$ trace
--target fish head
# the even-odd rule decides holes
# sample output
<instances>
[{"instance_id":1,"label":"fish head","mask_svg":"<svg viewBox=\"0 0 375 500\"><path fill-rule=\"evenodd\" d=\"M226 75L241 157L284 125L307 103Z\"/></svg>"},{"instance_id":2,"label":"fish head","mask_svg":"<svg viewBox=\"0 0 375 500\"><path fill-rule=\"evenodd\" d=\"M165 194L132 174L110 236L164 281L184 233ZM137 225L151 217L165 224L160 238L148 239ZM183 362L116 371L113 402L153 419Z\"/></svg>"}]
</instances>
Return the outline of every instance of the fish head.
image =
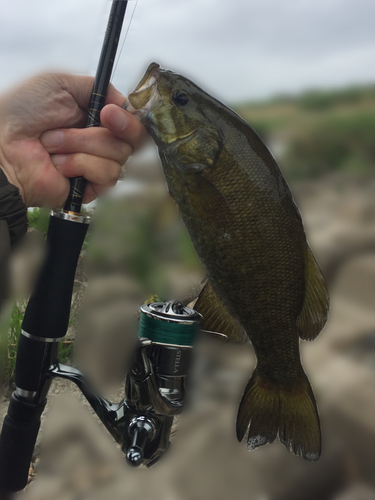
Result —
<instances>
[{"instance_id":1,"label":"fish head","mask_svg":"<svg viewBox=\"0 0 375 500\"><path fill-rule=\"evenodd\" d=\"M201 89L188 79L171 71L161 69L157 63L151 63L134 91L129 95L124 108L139 118L153 138L160 151L172 158L177 167L186 172L199 171L213 164L221 146L220 132L209 115L213 99Z\"/></svg>"}]
</instances>

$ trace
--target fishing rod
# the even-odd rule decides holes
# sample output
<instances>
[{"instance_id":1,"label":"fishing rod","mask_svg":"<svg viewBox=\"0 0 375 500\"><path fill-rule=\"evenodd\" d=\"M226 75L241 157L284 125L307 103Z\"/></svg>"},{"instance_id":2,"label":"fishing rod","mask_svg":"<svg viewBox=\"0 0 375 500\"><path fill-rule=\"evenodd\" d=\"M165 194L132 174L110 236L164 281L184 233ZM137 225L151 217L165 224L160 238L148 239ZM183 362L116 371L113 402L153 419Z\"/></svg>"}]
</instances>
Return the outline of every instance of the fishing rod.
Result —
<instances>
[{"instance_id":1,"label":"fishing rod","mask_svg":"<svg viewBox=\"0 0 375 500\"><path fill-rule=\"evenodd\" d=\"M72 367L60 364L58 357L59 343L64 338L68 326L76 266L88 228L90 219L81 213L83 197L86 182L83 177L72 178L70 192L63 210L52 210L47 237L47 255L25 313L17 353L15 376L16 388L12 395L0 437L0 494L20 491L27 485L30 464L52 380L59 377L73 381L80 389L105 426L123 449L128 463L133 466L152 465L168 448L173 417L182 411L185 396L186 380L189 370L192 348L201 318L200 314L176 301L142 305L138 336L132 364L126 378L125 397L120 403L111 403L99 395L80 371ZM100 126L100 112L104 105L128 2L124 0L113 0L87 115L86 127Z\"/></svg>"},{"instance_id":2,"label":"fishing rod","mask_svg":"<svg viewBox=\"0 0 375 500\"><path fill-rule=\"evenodd\" d=\"M100 127L100 113L105 104L106 97L121 32L124 18L128 2L127 0L115 0L112 5L104 41L97 69L90 101L88 108L85 127ZM64 207L64 212L73 214L80 214L82 205L84 192L87 180L82 177L71 178L71 182L70 192Z\"/></svg>"}]
</instances>

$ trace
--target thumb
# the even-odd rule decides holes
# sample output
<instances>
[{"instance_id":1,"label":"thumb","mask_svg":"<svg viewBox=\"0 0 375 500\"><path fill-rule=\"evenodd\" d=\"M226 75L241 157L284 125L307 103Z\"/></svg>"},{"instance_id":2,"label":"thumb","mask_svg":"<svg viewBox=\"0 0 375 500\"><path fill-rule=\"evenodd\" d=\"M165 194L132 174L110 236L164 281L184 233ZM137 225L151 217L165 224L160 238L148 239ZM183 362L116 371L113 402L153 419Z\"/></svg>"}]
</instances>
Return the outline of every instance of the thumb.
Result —
<instances>
[{"instance_id":1,"label":"thumb","mask_svg":"<svg viewBox=\"0 0 375 500\"><path fill-rule=\"evenodd\" d=\"M139 120L135 116L114 104L108 104L102 109L100 117L102 125L112 132L114 135L130 144L135 149L139 147L143 142L147 134L146 130Z\"/></svg>"}]
</instances>

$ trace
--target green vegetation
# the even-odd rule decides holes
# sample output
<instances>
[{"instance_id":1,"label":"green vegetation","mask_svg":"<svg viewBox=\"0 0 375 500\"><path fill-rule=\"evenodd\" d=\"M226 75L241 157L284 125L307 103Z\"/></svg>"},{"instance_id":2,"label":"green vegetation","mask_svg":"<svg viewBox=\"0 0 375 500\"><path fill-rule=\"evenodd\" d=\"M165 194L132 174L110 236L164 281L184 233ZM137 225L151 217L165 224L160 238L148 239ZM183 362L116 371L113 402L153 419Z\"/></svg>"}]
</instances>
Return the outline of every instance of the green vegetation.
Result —
<instances>
[{"instance_id":1,"label":"green vegetation","mask_svg":"<svg viewBox=\"0 0 375 500\"><path fill-rule=\"evenodd\" d=\"M296 99L297 103L303 108L311 110L316 110L320 111L347 104L356 106L366 100L375 100L375 87L351 86L343 89L333 90L313 90L304 93Z\"/></svg>"},{"instance_id":2,"label":"green vegetation","mask_svg":"<svg viewBox=\"0 0 375 500\"><path fill-rule=\"evenodd\" d=\"M21 302L14 305L8 317L3 316L0 328L0 366L1 370L0 377L0 381L4 381L7 387L11 383L14 373L18 340L20 335L23 318L23 314L25 309L25 302Z\"/></svg>"},{"instance_id":3,"label":"green vegetation","mask_svg":"<svg viewBox=\"0 0 375 500\"><path fill-rule=\"evenodd\" d=\"M0 380L4 383L6 388L9 388L11 383L13 382L15 367L18 341L21 333L23 318L26 307L26 301L19 301L14 304L8 317L3 317L0 326ZM59 351L59 358L62 363L66 363L71 357L73 349L73 343L70 341L60 342ZM73 315L70 324L76 319Z\"/></svg>"},{"instance_id":4,"label":"green vegetation","mask_svg":"<svg viewBox=\"0 0 375 500\"><path fill-rule=\"evenodd\" d=\"M49 210L42 208L34 208L28 211L29 226L36 229L42 233L46 236L48 228L50 214Z\"/></svg>"},{"instance_id":5,"label":"green vegetation","mask_svg":"<svg viewBox=\"0 0 375 500\"><path fill-rule=\"evenodd\" d=\"M34 207L28 211L28 217L29 227L36 229L40 232L46 237L48 229L50 214L50 210L43 208ZM88 243L89 233L88 233L83 244L82 249L86 250ZM82 208L81 212L84 216L86 213L86 209Z\"/></svg>"},{"instance_id":6,"label":"green vegetation","mask_svg":"<svg viewBox=\"0 0 375 500\"><path fill-rule=\"evenodd\" d=\"M281 164L288 178L295 179L313 178L334 172L351 172L359 174L374 172L375 154L375 86L359 86L336 90L323 90L306 92L296 97L280 96L265 102L243 104L236 107L237 112L246 119L268 144Z\"/></svg>"}]
</instances>

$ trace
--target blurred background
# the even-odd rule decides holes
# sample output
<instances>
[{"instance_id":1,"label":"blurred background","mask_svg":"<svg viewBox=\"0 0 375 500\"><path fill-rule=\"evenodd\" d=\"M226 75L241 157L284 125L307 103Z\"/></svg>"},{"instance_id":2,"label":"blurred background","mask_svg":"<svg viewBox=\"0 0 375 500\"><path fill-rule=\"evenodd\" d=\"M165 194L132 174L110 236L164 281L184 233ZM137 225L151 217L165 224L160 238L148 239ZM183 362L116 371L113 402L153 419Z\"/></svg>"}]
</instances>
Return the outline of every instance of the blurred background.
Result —
<instances>
[{"instance_id":1,"label":"blurred background","mask_svg":"<svg viewBox=\"0 0 375 500\"><path fill-rule=\"evenodd\" d=\"M191 408L176 424L171 452L152 469L129 470L119 451L74 386L64 381L54 382L30 473L30 486L18 497L28 499L225 500L360 500L375 499L375 348L374 173L375 151L375 36L373 25L375 6L372 0L274 0L229 2L222 0L142 0L129 2L122 38L126 38L112 82L125 95L133 89L151 60L185 75L236 110L263 138L280 164L302 214L309 243L326 277L332 301L328 323L316 341L301 344L303 364L314 388L321 416L324 452L318 463L305 463L277 443L249 453L235 438L234 425L239 399L255 363L251 347L200 343L196 350L205 369L195 376ZM85 208L94 218L78 264L70 327L60 353L62 360L82 368L108 398L118 401L123 398L123 380L135 332L139 305L153 296L188 301L198 294L204 273L167 190L155 149L151 144L130 159L117 186L103 199ZM94 75L111 3L107 0L88 0L57 2L22 0L13 3L0 0L0 93L37 72L55 70ZM30 230L27 240L13 260L14 298L1 328L1 348L3 391L0 419L5 414L13 384L14 357L24 309L40 261L48 219L46 212L36 209L30 212Z\"/></svg>"}]
</instances>

